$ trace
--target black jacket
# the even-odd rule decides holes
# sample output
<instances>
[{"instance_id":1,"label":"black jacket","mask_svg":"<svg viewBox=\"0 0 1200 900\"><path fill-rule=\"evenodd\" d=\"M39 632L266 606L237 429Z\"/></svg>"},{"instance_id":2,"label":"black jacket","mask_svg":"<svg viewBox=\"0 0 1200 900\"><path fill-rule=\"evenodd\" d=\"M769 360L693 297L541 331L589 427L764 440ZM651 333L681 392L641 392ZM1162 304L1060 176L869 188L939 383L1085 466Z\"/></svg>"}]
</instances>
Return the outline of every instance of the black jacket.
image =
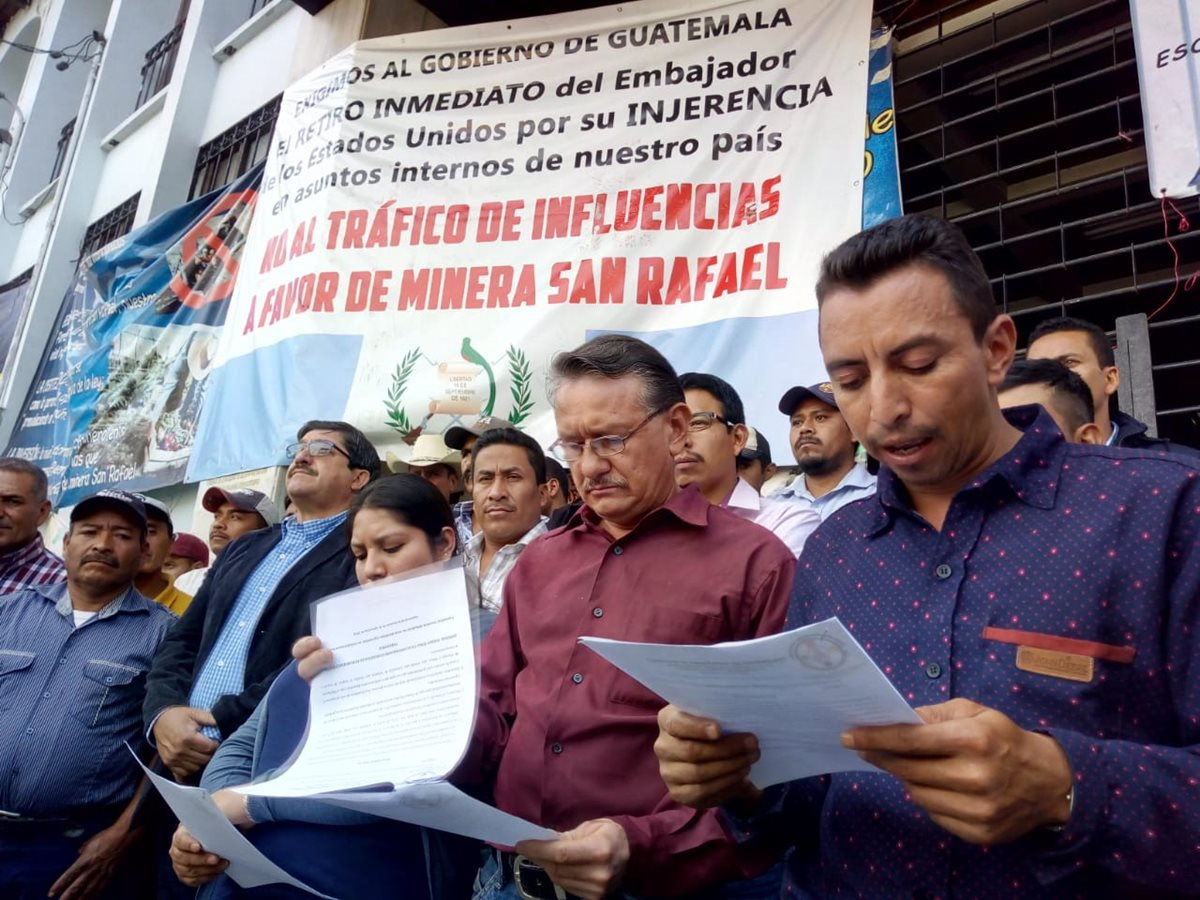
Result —
<instances>
[{"instance_id":1,"label":"black jacket","mask_svg":"<svg viewBox=\"0 0 1200 900\"><path fill-rule=\"evenodd\" d=\"M1117 435L1113 445L1122 447L1155 450L1175 454L1189 459L1194 465L1200 461L1200 452L1190 447L1176 443L1164 438L1151 437L1147 433L1147 425L1122 412L1117 411L1111 415L1111 419L1117 430Z\"/></svg>"},{"instance_id":2,"label":"black jacket","mask_svg":"<svg viewBox=\"0 0 1200 900\"><path fill-rule=\"evenodd\" d=\"M311 632L310 603L358 584L344 526L339 526L303 557L283 577L272 594L260 618L248 652L245 675L245 689L241 694L221 696L211 710L223 737L227 737L249 717L280 670L291 660L290 651L295 640ZM188 705L192 684L210 652L241 589L259 562L282 540L282 528L278 525L244 535L226 547L185 613L160 644L147 679L143 713L146 730L165 707Z\"/></svg>"}]
</instances>

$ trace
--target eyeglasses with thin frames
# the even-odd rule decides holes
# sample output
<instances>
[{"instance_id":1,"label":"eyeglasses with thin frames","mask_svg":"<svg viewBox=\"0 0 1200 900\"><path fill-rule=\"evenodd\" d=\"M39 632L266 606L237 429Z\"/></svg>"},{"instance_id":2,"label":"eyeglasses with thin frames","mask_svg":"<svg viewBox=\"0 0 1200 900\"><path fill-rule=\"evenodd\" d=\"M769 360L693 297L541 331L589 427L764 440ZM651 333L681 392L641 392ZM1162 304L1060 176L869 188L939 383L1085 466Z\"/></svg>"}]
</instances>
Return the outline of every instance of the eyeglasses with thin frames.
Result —
<instances>
[{"instance_id":1,"label":"eyeglasses with thin frames","mask_svg":"<svg viewBox=\"0 0 1200 900\"><path fill-rule=\"evenodd\" d=\"M333 441L326 439L314 439L294 443L285 448L288 460L294 459L299 453L307 451L310 456L316 457L327 456L335 452L340 454L350 461L350 455Z\"/></svg>"},{"instance_id":2,"label":"eyeglasses with thin frames","mask_svg":"<svg viewBox=\"0 0 1200 900\"><path fill-rule=\"evenodd\" d=\"M557 440L548 448L556 458L564 462L574 462L582 458L586 446L598 457L605 458L615 456L623 452L626 444L632 437L654 418L664 413L666 409L660 409L650 414L625 435L604 435L581 442Z\"/></svg>"},{"instance_id":3,"label":"eyeglasses with thin frames","mask_svg":"<svg viewBox=\"0 0 1200 900\"><path fill-rule=\"evenodd\" d=\"M688 430L693 433L707 430L713 425L719 422L726 426L727 430L735 428L736 424L720 416L718 413L708 411L693 413L688 425Z\"/></svg>"}]
</instances>

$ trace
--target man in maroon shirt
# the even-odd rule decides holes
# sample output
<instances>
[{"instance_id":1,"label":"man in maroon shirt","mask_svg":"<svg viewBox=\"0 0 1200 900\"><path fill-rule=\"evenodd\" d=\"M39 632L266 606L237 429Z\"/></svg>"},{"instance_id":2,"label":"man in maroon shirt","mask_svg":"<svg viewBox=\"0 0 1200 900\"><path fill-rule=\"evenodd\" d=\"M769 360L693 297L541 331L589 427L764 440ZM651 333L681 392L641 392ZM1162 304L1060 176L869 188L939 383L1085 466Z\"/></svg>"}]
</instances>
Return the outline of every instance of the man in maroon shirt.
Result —
<instances>
[{"instance_id":1,"label":"man in maroon shirt","mask_svg":"<svg viewBox=\"0 0 1200 900\"><path fill-rule=\"evenodd\" d=\"M633 338L611 335L597 338L553 360L551 394L559 438L550 449L569 466L586 506L565 525L528 546L507 579L501 616L483 644L480 708L471 751L460 775L492 784L497 807L561 832L556 840L522 842L516 854L497 852L480 873L475 898L580 896L589 899L626 891L636 895L697 895L725 882L755 874L760 865L731 843L714 813L690 810L669 799L653 753L660 699L577 642L584 635L650 642L701 643L746 639L775 632L782 626L794 567L793 554L771 533L711 504L693 485L680 491L674 479L674 456L682 450L691 416L673 368L655 349Z\"/></svg>"}]
</instances>

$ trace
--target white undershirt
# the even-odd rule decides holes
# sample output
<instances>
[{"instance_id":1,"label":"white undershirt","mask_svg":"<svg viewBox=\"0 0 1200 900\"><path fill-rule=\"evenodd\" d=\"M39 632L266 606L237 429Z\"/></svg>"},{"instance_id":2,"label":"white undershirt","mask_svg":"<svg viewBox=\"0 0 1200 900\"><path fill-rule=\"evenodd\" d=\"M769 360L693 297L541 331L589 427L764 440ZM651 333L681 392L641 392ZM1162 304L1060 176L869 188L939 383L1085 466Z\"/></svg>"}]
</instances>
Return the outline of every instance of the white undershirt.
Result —
<instances>
[{"instance_id":1,"label":"white undershirt","mask_svg":"<svg viewBox=\"0 0 1200 900\"><path fill-rule=\"evenodd\" d=\"M97 611L76 610L73 613L75 627L77 628L89 621L97 615Z\"/></svg>"}]
</instances>

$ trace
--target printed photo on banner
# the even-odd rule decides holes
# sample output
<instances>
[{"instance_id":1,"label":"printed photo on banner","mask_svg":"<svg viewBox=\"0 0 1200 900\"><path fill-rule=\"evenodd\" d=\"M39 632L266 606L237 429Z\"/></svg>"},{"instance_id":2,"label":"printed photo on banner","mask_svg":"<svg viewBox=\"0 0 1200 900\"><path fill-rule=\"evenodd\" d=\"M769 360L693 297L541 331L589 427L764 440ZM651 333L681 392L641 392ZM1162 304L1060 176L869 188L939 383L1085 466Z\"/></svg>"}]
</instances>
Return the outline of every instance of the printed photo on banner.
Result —
<instances>
[{"instance_id":1,"label":"printed photo on banner","mask_svg":"<svg viewBox=\"0 0 1200 900\"><path fill-rule=\"evenodd\" d=\"M36 462L47 471L56 505L67 506L100 488L148 489L182 482L192 452L225 317L255 205L260 166L226 188L164 214L82 261L6 452Z\"/></svg>"}]
</instances>

